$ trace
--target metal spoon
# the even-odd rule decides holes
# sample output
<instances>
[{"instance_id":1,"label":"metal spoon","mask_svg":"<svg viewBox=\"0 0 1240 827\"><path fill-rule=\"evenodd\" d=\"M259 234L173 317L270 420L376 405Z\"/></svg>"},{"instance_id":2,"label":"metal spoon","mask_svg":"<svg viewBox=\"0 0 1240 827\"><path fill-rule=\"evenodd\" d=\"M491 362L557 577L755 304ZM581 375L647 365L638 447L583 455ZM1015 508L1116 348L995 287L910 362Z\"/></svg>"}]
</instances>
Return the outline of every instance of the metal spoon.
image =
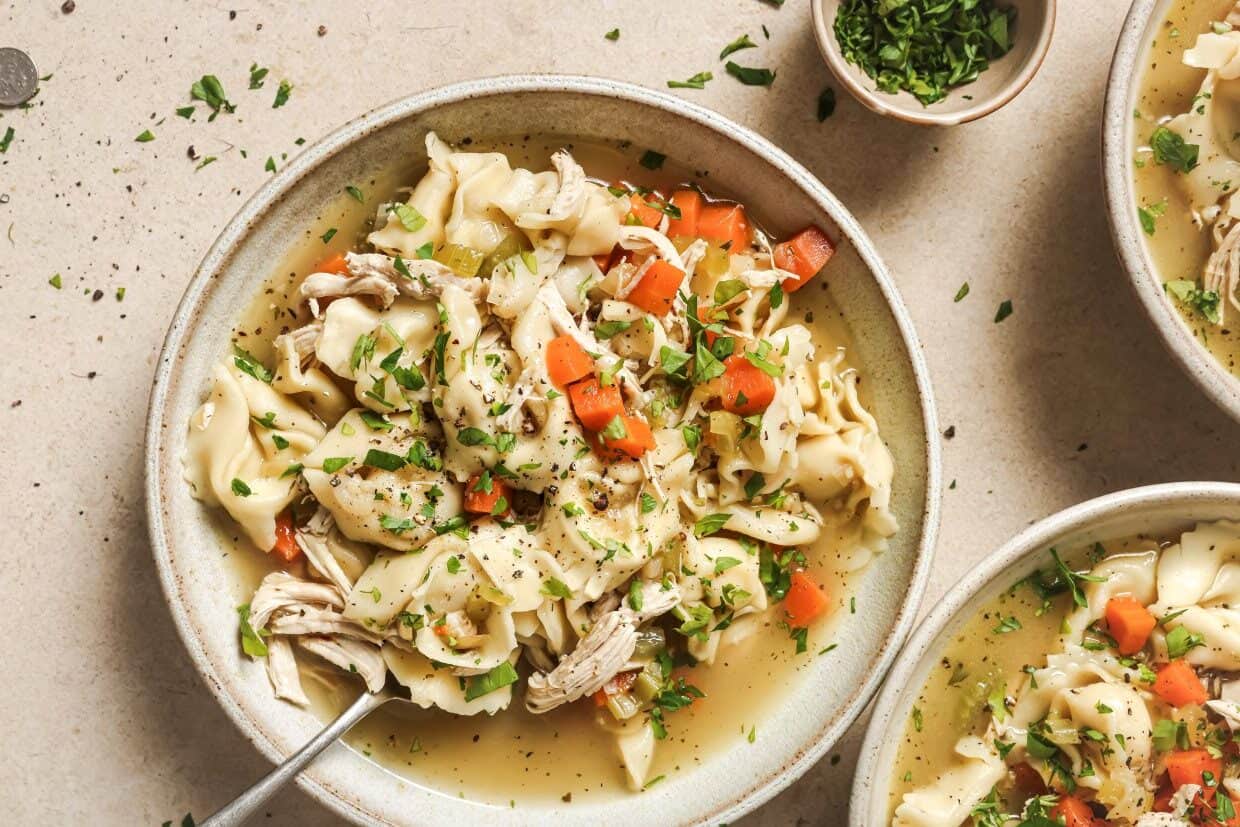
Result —
<instances>
[{"instance_id":1,"label":"metal spoon","mask_svg":"<svg viewBox=\"0 0 1240 827\"><path fill-rule=\"evenodd\" d=\"M200 827L240 827L253 815L280 789L299 774L315 757L371 712L393 699L406 700L385 689L377 693L365 692L314 738L303 747L229 804L208 818Z\"/></svg>"}]
</instances>

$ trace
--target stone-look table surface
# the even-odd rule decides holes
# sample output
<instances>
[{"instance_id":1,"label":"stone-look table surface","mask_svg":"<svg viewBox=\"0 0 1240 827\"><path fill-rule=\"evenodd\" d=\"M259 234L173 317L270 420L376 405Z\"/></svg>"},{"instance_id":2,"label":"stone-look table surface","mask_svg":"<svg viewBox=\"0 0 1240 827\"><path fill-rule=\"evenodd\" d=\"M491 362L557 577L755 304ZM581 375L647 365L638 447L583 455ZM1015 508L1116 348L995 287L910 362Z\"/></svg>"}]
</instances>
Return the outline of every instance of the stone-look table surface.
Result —
<instances>
[{"instance_id":1,"label":"stone-look table surface","mask_svg":"<svg viewBox=\"0 0 1240 827\"><path fill-rule=\"evenodd\" d=\"M3 546L0 729L0 811L8 824L154 824L217 808L270 767L234 729L193 671L169 620L149 551L143 513L142 438L150 382L166 326L197 261L234 211L268 178L264 163L389 100L444 83L493 74L539 71L600 75L656 87L710 68L717 76L704 90L676 92L759 131L807 165L853 210L887 259L924 343L943 425L956 429L944 444L946 508L927 606L1000 542L1038 517L1092 496L1139 484L1186 479L1236 479L1240 450L1226 445L1240 430L1180 374L1144 318L1111 249L1099 179L1099 130L1106 72L1126 3L1063 2L1054 43L1041 74L1012 105L976 124L943 131L879 119L841 92L836 114L822 125L815 119L815 98L831 80L811 35L809 0L788 0L781 9L758 0L686 0L676 3L593 0L295 2L80 0L67 16L57 0L0 1L0 44L26 49L47 79L30 109L0 111L0 136L11 125L16 135L0 163L0 460L5 471L0 496L8 540ZM818 766L746 821L751 824L843 824L860 725ZM239 109L211 124L177 118L193 79L218 74ZM779 70L773 89L747 88L722 73L720 47L746 31L759 43L741 62ZM324 825L336 819L294 788L271 803L269 824ZM263 91L246 90L251 62L272 67ZM280 78L296 86L286 107L270 108ZM1012 299L1015 313L1000 325L992 319L1003 299ZM220 159L197 173L187 151ZM952 300L964 280L972 286L965 301ZM154 142L134 142L149 127Z\"/></svg>"}]
</instances>

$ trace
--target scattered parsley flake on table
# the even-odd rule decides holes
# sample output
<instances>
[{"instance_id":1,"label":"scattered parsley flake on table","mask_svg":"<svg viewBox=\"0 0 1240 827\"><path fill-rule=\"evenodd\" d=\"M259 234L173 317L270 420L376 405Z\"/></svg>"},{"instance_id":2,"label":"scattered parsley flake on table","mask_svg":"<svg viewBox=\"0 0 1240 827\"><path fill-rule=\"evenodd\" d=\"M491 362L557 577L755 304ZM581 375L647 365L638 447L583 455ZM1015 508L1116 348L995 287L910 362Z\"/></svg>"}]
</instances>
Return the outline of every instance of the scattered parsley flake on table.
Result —
<instances>
[{"instance_id":1,"label":"scattered parsley flake on table","mask_svg":"<svg viewBox=\"0 0 1240 827\"><path fill-rule=\"evenodd\" d=\"M679 88L704 89L705 83L713 79L713 74L707 70L696 74L685 81L677 81L671 80L667 81L668 88Z\"/></svg>"},{"instance_id":2,"label":"scattered parsley flake on table","mask_svg":"<svg viewBox=\"0 0 1240 827\"><path fill-rule=\"evenodd\" d=\"M752 41L747 33L727 44L719 54L719 60L724 60L730 55L738 51L749 48L756 48L757 44Z\"/></svg>"},{"instance_id":3,"label":"scattered parsley flake on table","mask_svg":"<svg viewBox=\"0 0 1240 827\"><path fill-rule=\"evenodd\" d=\"M741 83L751 86L763 86L768 87L772 85L776 76L775 72L766 68L741 66L729 60L725 65L727 73L738 79Z\"/></svg>"}]
</instances>

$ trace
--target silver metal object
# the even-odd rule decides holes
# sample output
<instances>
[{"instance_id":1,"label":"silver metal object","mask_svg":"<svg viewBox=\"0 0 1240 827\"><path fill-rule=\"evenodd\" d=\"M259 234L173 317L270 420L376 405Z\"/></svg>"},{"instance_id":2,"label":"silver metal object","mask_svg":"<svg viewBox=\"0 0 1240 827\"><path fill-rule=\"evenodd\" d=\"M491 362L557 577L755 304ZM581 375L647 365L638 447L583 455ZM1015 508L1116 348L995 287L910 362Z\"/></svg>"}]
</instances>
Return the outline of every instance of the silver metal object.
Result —
<instances>
[{"instance_id":1,"label":"silver metal object","mask_svg":"<svg viewBox=\"0 0 1240 827\"><path fill-rule=\"evenodd\" d=\"M14 47L0 47L0 106L14 107L26 102L35 94L38 86L38 74L34 63L26 53Z\"/></svg>"},{"instance_id":2,"label":"silver metal object","mask_svg":"<svg viewBox=\"0 0 1240 827\"><path fill-rule=\"evenodd\" d=\"M312 760L371 712L395 697L387 691L374 694L364 691L360 697L312 740L237 798L203 822L201 827L240 827L252 816L279 790L299 774Z\"/></svg>"}]
</instances>

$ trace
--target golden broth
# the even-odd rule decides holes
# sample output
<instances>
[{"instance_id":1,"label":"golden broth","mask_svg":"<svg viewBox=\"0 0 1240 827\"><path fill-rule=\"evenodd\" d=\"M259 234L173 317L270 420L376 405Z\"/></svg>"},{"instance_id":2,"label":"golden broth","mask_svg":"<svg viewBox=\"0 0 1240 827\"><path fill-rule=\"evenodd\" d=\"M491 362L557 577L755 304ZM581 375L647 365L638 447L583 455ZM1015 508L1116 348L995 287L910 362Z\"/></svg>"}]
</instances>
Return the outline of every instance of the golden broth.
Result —
<instances>
[{"instance_id":1,"label":"golden broth","mask_svg":"<svg viewBox=\"0 0 1240 827\"><path fill-rule=\"evenodd\" d=\"M1057 650L1060 625L1073 606L1069 592L1052 596L1049 610L1039 614L1043 600L1028 583L1020 582L983 607L955 633L923 685L909 719L905 721L890 786L888 816L890 820L905 793L935 783L941 770L953 766L956 741L965 735L983 735L990 719L985 700L996 690L1009 696L1022 685L1024 667L1044 667L1046 655ZM1093 545L1060 553L1067 564L1077 570L1091 568L1103 559L1155 548L1159 544L1149 536L1140 535L1102 542L1106 555L1096 556ZM1000 623L1014 616L1021 628L1000 633ZM1048 552L1042 570L1054 565ZM1015 808L1024 802L1006 802Z\"/></svg>"},{"instance_id":2,"label":"golden broth","mask_svg":"<svg viewBox=\"0 0 1240 827\"><path fill-rule=\"evenodd\" d=\"M1147 54L1134 117L1137 121L1135 132L1137 146L1141 148L1160 123L1188 110L1204 78L1205 71L1184 66L1181 60L1184 50L1192 47L1198 34L1209 30L1210 22L1222 19L1234 7L1234 0L1180 0L1172 5ZM1166 211L1155 219L1155 233L1144 237L1154 263L1157 276L1163 282L1179 279L1198 281L1212 248L1209 229L1200 229L1193 223L1187 199L1175 179L1176 173L1170 166L1155 164L1149 152L1138 152L1133 160L1134 187L1139 207L1159 209L1165 200ZM1193 308L1185 307L1169 297L1198 339L1233 373L1240 375L1240 329L1212 324Z\"/></svg>"},{"instance_id":3,"label":"golden broth","mask_svg":"<svg viewBox=\"0 0 1240 827\"><path fill-rule=\"evenodd\" d=\"M407 780L443 794L506 807L516 800L582 800L623 793L625 775L611 735L593 723L594 707L586 700L537 716L526 711L518 693L510 707L497 715L464 717L404 704L389 704L354 728L344 739L354 748ZM650 778L690 769L724 750L762 748L764 718L773 704L803 681L802 671L817 657L831 657L828 649L836 631L858 609L849 579L857 538L854 526L828 523L818 544L805 550L812 571L829 589L833 602L831 615L810 629L807 652L799 655L775 611L768 612L748 638L721 650L715 665L684 672L688 680L706 693L706 698L667 716L668 738L658 744ZM274 337L309 320L306 309L297 310L296 287L317 263L331 255L362 247L377 205L416 181L422 170L404 164L355 183L365 195L365 205L344 193L304 230L304 240L276 269L234 330L234 341L260 359L269 359ZM656 173L637 164L638 150L620 145L525 138L459 145L463 151L503 151L514 165L545 170L551 152L567 144L591 177L664 188L701 177L669 161ZM316 714L327 720L342 711L362 689L362 683L298 649L303 682ZM809 326L821 357L850 344L842 313L831 304L822 278L819 291L804 290L789 298L798 307L793 317ZM238 604L248 602L262 577L274 567L271 561L247 542L221 513L220 526L236 576L231 595ZM325 243L321 237L334 227L337 233Z\"/></svg>"}]
</instances>

